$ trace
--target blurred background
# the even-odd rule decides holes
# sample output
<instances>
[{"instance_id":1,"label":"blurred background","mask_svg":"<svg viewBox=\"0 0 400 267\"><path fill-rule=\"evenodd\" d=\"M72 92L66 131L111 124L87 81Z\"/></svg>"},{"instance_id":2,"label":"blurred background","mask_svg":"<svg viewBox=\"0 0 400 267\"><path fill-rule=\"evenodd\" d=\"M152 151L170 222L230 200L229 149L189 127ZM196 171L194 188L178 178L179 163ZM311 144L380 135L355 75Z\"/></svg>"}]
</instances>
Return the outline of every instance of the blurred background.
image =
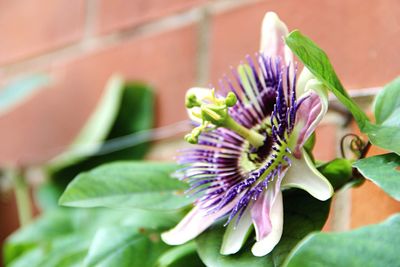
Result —
<instances>
[{"instance_id":1,"label":"blurred background","mask_svg":"<svg viewBox=\"0 0 400 267\"><path fill-rule=\"evenodd\" d=\"M215 84L224 73L229 72L229 66L238 64L245 56L258 50L260 34L260 24L266 11L276 11L291 30L297 28L310 37L326 51L343 83L355 98L367 108L370 101L379 88L397 76L400 70L400 1L396 0L342 0L338 1L324 0L270 0L266 1L192 0L112 0L16 0L12 1L0 0L0 89L21 77L35 73L46 74L50 81L43 89L38 90L22 103L0 116L0 167L16 166L31 167L43 163L63 151L79 132L98 102L108 79L115 72L130 80L143 81L155 89L155 127L167 126L186 119L183 101L185 92L189 87ZM392 213L400 211L400 204L391 199L371 183L367 182L360 187L342 192L336 198L326 229L343 230L382 220ZM316 156L319 160L330 160L339 155L339 140L345 133L356 131L352 124L344 127L347 115L333 111L318 130ZM0 237L2 241L19 226L14 193L4 181L0 186ZM159 141L153 149L159 148L163 152L149 154L149 158L171 159L178 143L168 144ZM41 212L35 208L35 214Z\"/></svg>"}]
</instances>

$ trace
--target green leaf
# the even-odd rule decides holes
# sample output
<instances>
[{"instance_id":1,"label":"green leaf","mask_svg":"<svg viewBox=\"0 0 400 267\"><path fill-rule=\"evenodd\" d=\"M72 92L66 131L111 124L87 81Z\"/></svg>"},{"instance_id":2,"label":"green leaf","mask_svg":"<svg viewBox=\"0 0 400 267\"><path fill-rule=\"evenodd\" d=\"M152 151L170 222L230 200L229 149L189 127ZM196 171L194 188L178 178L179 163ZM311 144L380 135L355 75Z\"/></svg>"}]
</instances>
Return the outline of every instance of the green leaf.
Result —
<instances>
[{"instance_id":1,"label":"green leaf","mask_svg":"<svg viewBox=\"0 0 400 267\"><path fill-rule=\"evenodd\" d=\"M391 196L400 202L400 170L398 169L400 165L400 156L394 153L390 153L388 154L384 154L362 159L358 161L353 164L364 177L370 180L382 189Z\"/></svg>"},{"instance_id":2,"label":"green leaf","mask_svg":"<svg viewBox=\"0 0 400 267\"><path fill-rule=\"evenodd\" d=\"M221 226L215 226L204 233L196 239L199 254L204 263L210 267L229 267L227 266L236 267L261 266L259 267L281 266L287 255L296 244L311 231L320 230L325 223L329 212L330 201L321 202L315 199L302 190L289 190L284 193L284 226L282 238L278 244L269 255L262 257L254 257L251 252L251 247L255 242L254 237L249 239L241 250L236 254L228 256L224 256L219 253L222 241L224 230Z\"/></svg>"},{"instance_id":3,"label":"green leaf","mask_svg":"<svg viewBox=\"0 0 400 267\"><path fill-rule=\"evenodd\" d=\"M199 266L204 266L204 265L198 256L196 250L196 245L194 241L189 242L183 245L174 247L170 249L165 252L158 258L157 263L157 267L184 267L189 266L194 267Z\"/></svg>"},{"instance_id":4,"label":"green leaf","mask_svg":"<svg viewBox=\"0 0 400 267\"><path fill-rule=\"evenodd\" d=\"M147 86L139 83L127 82L118 76L113 76L107 84L106 89L95 110L86 124L71 145L69 149L51 161L47 168L49 175L55 183L59 184L62 189L78 174L83 171L89 170L103 163L119 160L136 159L142 159L149 147L148 136L143 134L135 137L130 135L149 129L153 126L154 112L154 95L151 89ZM114 140L123 137L125 139Z\"/></svg>"},{"instance_id":5,"label":"green leaf","mask_svg":"<svg viewBox=\"0 0 400 267\"><path fill-rule=\"evenodd\" d=\"M33 223L12 234L7 240L4 247L4 258L6 263L14 262L18 257L19 261L24 262L24 257L29 258L34 257L40 262L52 251L60 244L61 247L70 238L76 238L75 233L79 231L80 243L86 243L86 237L92 230L93 225L89 225L89 218L95 219L97 212L93 210L83 213L80 211L74 211L66 209L60 209L56 210L53 210L45 214ZM27 251L31 254L26 255ZM38 264L37 266L43 266Z\"/></svg>"},{"instance_id":6,"label":"green leaf","mask_svg":"<svg viewBox=\"0 0 400 267\"><path fill-rule=\"evenodd\" d=\"M93 237L99 229L107 227L128 227L135 232L152 232L156 231L160 232L174 226L184 215L180 212L153 212L141 210L132 210L126 213L126 210L84 209L71 209L63 208L55 210L53 209L44 214L37 220L27 227L21 229L10 236L5 243L4 250L5 261L7 265L14 266L29 266L33 267L52 266L81 266L86 255Z\"/></svg>"},{"instance_id":7,"label":"green leaf","mask_svg":"<svg viewBox=\"0 0 400 267\"><path fill-rule=\"evenodd\" d=\"M329 181L332 185L336 191L343 187L345 184L349 183L351 178L352 178L352 165L350 161L346 159L340 158L338 158L324 164L318 167L318 169Z\"/></svg>"},{"instance_id":8,"label":"green leaf","mask_svg":"<svg viewBox=\"0 0 400 267\"><path fill-rule=\"evenodd\" d=\"M311 72L314 76L320 80L341 102L353 115L361 131L366 132L369 120L365 113L361 109L349 96L338 78L325 52L315 44L312 40L305 36L300 31L296 30L290 33L286 38L286 43L292 51L303 63Z\"/></svg>"},{"instance_id":9,"label":"green leaf","mask_svg":"<svg viewBox=\"0 0 400 267\"><path fill-rule=\"evenodd\" d=\"M371 143L382 148L396 153L400 156L400 128L396 127L380 125L369 124L367 133L369 139Z\"/></svg>"},{"instance_id":10,"label":"green leaf","mask_svg":"<svg viewBox=\"0 0 400 267\"><path fill-rule=\"evenodd\" d=\"M180 208L185 206L192 202L193 200L185 196L183 192L188 188L186 183L171 177L171 173L179 168L177 164L168 163L134 162L119 162L104 165L87 172L80 175L70 183L60 199L60 204L65 206L80 207L108 207L131 208L137 208L153 210L171 210Z\"/></svg>"},{"instance_id":11,"label":"green leaf","mask_svg":"<svg viewBox=\"0 0 400 267\"><path fill-rule=\"evenodd\" d=\"M395 215L382 223L364 227L351 231L340 233L319 233L311 234L300 243L296 247L291 253L284 265L287 267L304 267L302 266L313 267L321 266L328 267L339 267L344 266L348 267L371 266L399 266L400 230L400 215Z\"/></svg>"},{"instance_id":12,"label":"green leaf","mask_svg":"<svg viewBox=\"0 0 400 267\"><path fill-rule=\"evenodd\" d=\"M400 154L400 83L400 77L399 77L384 87L377 96L374 103L374 112L376 121L376 125L370 124L367 132L370 141L375 145L390 151Z\"/></svg>"},{"instance_id":13,"label":"green leaf","mask_svg":"<svg viewBox=\"0 0 400 267\"><path fill-rule=\"evenodd\" d=\"M85 261L85 266L114 266L129 267L134 266L149 267L154 266L158 256L160 254L168 248L168 246L162 242L158 233L147 232L143 230L139 232L134 230L130 227L108 227L102 229L97 232Z\"/></svg>"},{"instance_id":14,"label":"green leaf","mask_svg":"<svg viewBox=\"0 0 400 267\"><path fill-rule=\"evenodd\" d=\"M39 90L49 84L50 80L48 76L40 74L35 74L33 75L26 76L12 82L5 87L0 90L0 116L4 114L8 111L27 100L31 96Z\"/></svg>"},{"instance_id":15,"label":"green leaf","mask_svg":"<svg viewBox=\"0 0 400 267\"><path fill-rule=\"evenodd\" d=\"M377 125L395 126L400 127L399 120L400 122L400 77L399 77L384 87L379 93L376 97L374 103L374 112Z\"/></svg>"},{"instance_id":16,"label":"green leaf","mask_svg":"<svg viewBox=\"0 0 400 267\"><path fill-rule=\"evenodd\" d=\"M23 256L12 262L9 266L14 267L36 266L45 267L50 267L57 266L64 267L77 266L82 263L83 259L86 254L88 250L89 244L89 239L82 238L82 236L77 235L73 236L61 237L56 239L47 247L39 246L28 252Z\"/></svg>"}]
</instances>

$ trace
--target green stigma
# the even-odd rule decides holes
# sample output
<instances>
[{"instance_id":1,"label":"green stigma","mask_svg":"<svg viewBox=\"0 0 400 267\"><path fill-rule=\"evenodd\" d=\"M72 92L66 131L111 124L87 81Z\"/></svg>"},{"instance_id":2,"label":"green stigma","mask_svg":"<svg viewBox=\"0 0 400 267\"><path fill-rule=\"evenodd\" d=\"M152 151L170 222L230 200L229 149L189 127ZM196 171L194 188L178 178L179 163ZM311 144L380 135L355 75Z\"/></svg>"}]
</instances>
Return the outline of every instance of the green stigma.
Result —
<instances>
[{"instance_id":1,"label":"green stigma","mask_svg":"<svg viewBox=\"0 0 400 267\"><path fill-rule=\"evenodd\" d=\"M254 130L248 129L236 122L229 114L229 108L233 107L237 102L237 97L233 92L229 92L225 98L216 98L214 89L203 99L199 100L194 93L189 93L186 97L185 105L189 110L196 107L201 109L199 113L192 112L192 114L202 120L202 124L192 130L193 131L185 136L186 141L192 144L198 143L198 138L203 131L208 131L219 127L223 127L232 130L247 140L256 148L257 148L263 145L265 137Z\"/></svg>"}]
</instances>

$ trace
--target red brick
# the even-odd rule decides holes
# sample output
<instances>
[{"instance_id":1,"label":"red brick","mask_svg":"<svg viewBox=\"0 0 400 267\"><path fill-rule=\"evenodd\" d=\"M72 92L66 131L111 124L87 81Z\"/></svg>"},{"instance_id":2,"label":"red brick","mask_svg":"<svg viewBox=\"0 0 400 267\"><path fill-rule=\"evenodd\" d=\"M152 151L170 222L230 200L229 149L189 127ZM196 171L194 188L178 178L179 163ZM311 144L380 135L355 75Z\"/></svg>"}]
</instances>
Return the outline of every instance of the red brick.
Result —
<instances>
[{"instance_id":1,"label":"red brick","mask_svg":"<svg viewBox=\"0 0 400 267\"><path fill-rule=\"evenodd\" d=\"M351 227L354 228L362 226L367 224L371 224L380 222L384 220L391 215L400 212L400 203L390 197L382 190L377 186L370 181L366 181L361 187L352 190L352 197L351 220Z\"/></svg>"},{"instance_id":2,"label":"red brick","mask_svg":"<svg viewBox=\"0 0 400 267\"><path fill-rule=\"evenodd\" d=\"M321 124L316 130L316 141L315 146L313 151L315 159L323 161L329 161L337 157L337 148L339 145L337 139L337 131L339 126L332 124Z\"/></svg>"},{"instance_id":3,"label":"red brick","mask_svg":"<svg viewBox=\"0 0 400 267\"><path fill-rule=\"evenodd\" d=\"M104 0L99 0L99 14L97 22L97 31L101 33L106 33L115 30L123 29L129 27L133 27L148 21L188 9L202 3L207 2L206 0L173 0L169 1L159 0L140 0L132 1L116 0L112 1Z\"/></svg>"},{"instance_id":4,"label":"red brick","mask_svg":"<svg viewBox=\"0 0 400 267\"><path fill-rule=\"evenodd\" d=\"M252 54L259 49L260 28L263 15L267 11L275 11L287 24L290 29L299 29L309 36L327 52L331 60L343 82L348 88L355 88L382 85L397 76L400 68L400 62L397 58L400 41L398 13L400 13L400 2L396 0L380 1L371 1L367 4L362 0L343 1L317 0L291 1L276 1L268 0L242 8L232 10L225 13L215 15L212 22L211 67L211 75L213 82L224 73L228 71L229 65L235 65L248 54Z\"/></svg>"},{"instance_id":5,"label":"red brick","mask_svg":"<svg viewBox=\"0 0 400 267\"><path fill-rule=\"evenodd\" d=\"M158 126L172 123L187 118L183 103L186 89L194 84L195 76L195 65L196 35L194 26L187 27L174 30L157 35L135 39L119 44L71 61L57 64L53 66L57 83L53 88L40 92L26 105L4 118L0 118L0 139L1 145L0 162L17 159L23 162L46 158L60 150L61 146L68 144L76 134L94 107L108 78L114 73L119 73L133 80L143 80L152 85L156 91L158 100L156 113Z\"/></svg>"},{"instance_id":6,"label":"red brick","mask_svg":"<svg viewBox=\"0 0 400 267\"><path fill-rule=\"evenodd\" d=\"M41 52L59 47L78 40L82 36L85 17L85 0L79 0L70 1L66 0L31 0L23 1L0 1L0 27L1 31L0 40L0 65L35 55Z\"/></svg>"}]
</instances>

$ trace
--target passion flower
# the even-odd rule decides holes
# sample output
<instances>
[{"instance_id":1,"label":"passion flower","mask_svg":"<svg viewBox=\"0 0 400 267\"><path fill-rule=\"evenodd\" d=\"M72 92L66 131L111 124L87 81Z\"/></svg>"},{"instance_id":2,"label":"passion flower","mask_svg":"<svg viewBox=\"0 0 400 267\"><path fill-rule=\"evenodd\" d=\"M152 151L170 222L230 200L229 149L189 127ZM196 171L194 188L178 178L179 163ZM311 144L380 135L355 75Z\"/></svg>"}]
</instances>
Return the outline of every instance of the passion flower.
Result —
<instances>
[{"instance_id":1,"label":"passion flower","mask_svg":"<svg viewBox=\"0 0 400 267\"><path fill-rule=\"evenodd\" d=\"M240 250L254 225L257 240L251 250L255 256L264 256L274 248L281 238L283 226L282 190L291 187L301 188L320 200L327 200L333 195L332 186L317 170L303 146L327 111L327 89L305 69L297 81L296 76L296 68L291 51L285 46L284 39L289 30L274 12L265 14L262 29L261 50L253 58L247 57L246 62L233 71L232 80L225 76L218 89L191 88L186 95L186 106L193 121L198 125L185 139L191 143L196 144L193 148L183 151L179 158L179 162L185 165L180 172L181 176L191 184L190 193L197 196L195 206L176 227L162 235L162 240L171 245L179 245L193 239L217 220L225 216L227 227L221 249L221 254L233 254Z\"/></svg>"}]
</instances>

